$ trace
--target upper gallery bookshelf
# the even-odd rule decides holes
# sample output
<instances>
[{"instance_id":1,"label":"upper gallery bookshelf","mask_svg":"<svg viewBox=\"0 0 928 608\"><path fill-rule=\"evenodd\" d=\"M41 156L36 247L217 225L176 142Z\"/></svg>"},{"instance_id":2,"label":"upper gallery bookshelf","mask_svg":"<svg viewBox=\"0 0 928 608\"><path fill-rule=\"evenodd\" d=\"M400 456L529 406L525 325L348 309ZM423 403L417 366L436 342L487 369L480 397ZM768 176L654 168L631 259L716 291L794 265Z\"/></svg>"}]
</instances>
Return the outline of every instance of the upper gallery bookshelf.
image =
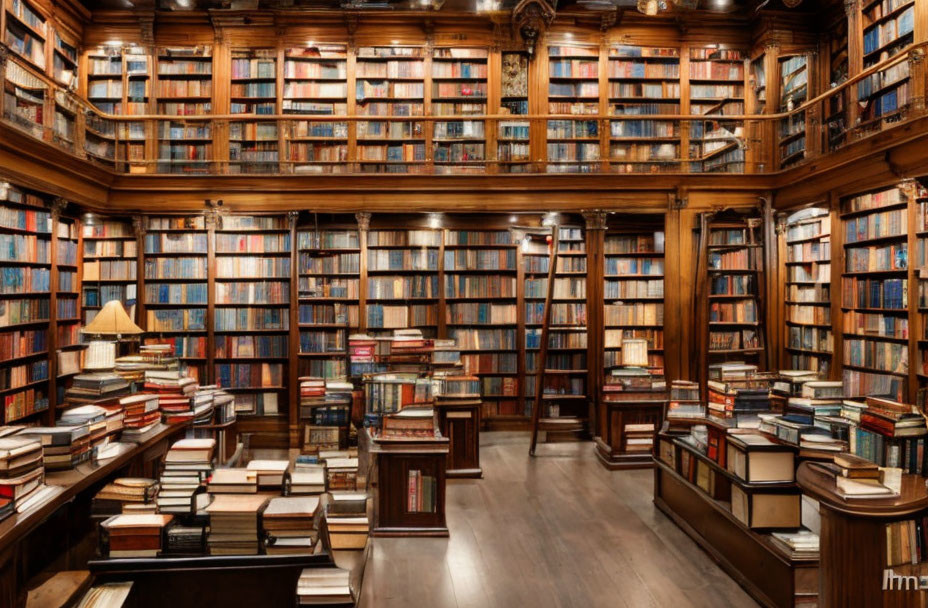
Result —
<instances>
[{"instance_id":1,"label":"upper gallery bookshelf","mask_svg":"<svg viewBox=\"0 0 928 608\"><path fill-rule=\"evenodd\" d=\"M680 171L680 132L678 124L673 121L646 119L647 115L664 114L671 115L680 114L681 103L680 66L679 50L675 48L648 47L622 45L609 48L608 76L609 80L609 106L611 115L634 115L642 118L610 121L610 162L614 171L621 173Z\"/></svg>"},{"instance_id":2,"label":"upper gallery bookshelf","mask_svg":"<svg viewBox=\"0 0 928 608\"><path fill-rule=\"evenodd\" d=\"M548 47L548 113L568 115L595 115L600 112L599 65L599 48L591 46L552 45ZM547 173L585 173L598 171L601 158L599 123L596 119L552 119L547 121Z\"/></svg>"},{"instance_id":3,"label":"upper gallery bookshelf","mask_svg":"<svg viewBox=\"0 0 928 608\"><path fill-rule=\"evenodd\" d=\"M622 366L622 341L628 339L646 339L648 343L648 366L662 371L664 366L663 347L664 285L664 235L661 218L660 227L656 221L651 228L645 220L636 220L637 227L630 222L612 222L613 226L608 228L604 240L604 365L607 376L614 368Z\"/></svg>"},{"instance_id":4,"label":"upper gallery bookshelf","mask_svg":"<svg viewBox=\"0 0 928 608\"><path fill-rule=\"evenodd\" d=\"M760 362L765 349L761 305L764 300L763 293L764 281L762 222L758 217L717 217L709 223L706 243L708 280L708 365L732 361Z\"/></svg>"},{"instance_id":5,"label":"upper gallery bookshelf","mask_svg":"<svg viewBox=\"0 0 928 608\"><path fill-rule=\"evenodd\" d=\"M48 204L37 196L9 186L0 188L0 268L3 276L0 294L3 306L0 310L0 397L3 405L2 420L5 425L26 419L49 408L50 350L53 344L49 332L52 320L51 300L52 268L53 222Z\"/></svg>"},{"instance_id":6,"label":"upper gallery bookshelf","mask_svg":"<svg viewBox=\"0 0 928 608\"><path fill-rule=\"evenodd\" d=\"M356 224L334 221L321 228L317 225L300 227L297 234L299 286L298 318L300 341L299 375L327 378L345 378L349 373L347 367L348 336L360 329L360 297L361 247L359 231ZM402 302L413 294L389 293L398 302ZM377 296L388 296L379 291Z\"/></svg>"},{"instance_id":7,"label":"upper gallery bookshelf","mask_svg":"<svg viewBox=\"0 0 928 608\"><path fill-rule=\"evenodd\" d=\"M780 77L780 99L778 112L788 112L804 103L809 97L809 61L807 55L800 54L778 58ZM802 111L781 119L779 127L779 150L780 166L785 167L799 162L805 158L806 142L806 113Z\"/></svg>"},{"instance_id":8,"label":"upper gallery bookshelf","mask_svg":"<svg viewBox=\"0 0 928 608\"><path fill-rule=\"evenodd\" d=\"M425 75L426 49L418 46L376 46L358 48L355 71L356 83L355 100L357 115L375 117L412 117L423 116L425 112ZM357 128L357 161L362 172L408 173L422 170L426 155L424 122L415 120L403 121L372 121L358 121Z\"/></svg>"},{"instance_id":9,"label":"upper gallery bookshelf","mask_svg":"<svg viewBox=\"0 0 928 608\"><path fill-rule=\"evenodd\" d=\"M80 106L75 102L73 97L67 96L60 91L56 91L54 101L54 110L53 137L56 142L73 153L76 151L76 121Z\"/></svg>"},{"instance_id":10,"label":"upper gallery bookshelf","mask_svg":"<svg viewBox=\"0 0 928 608\"><path fill-rule=\"evenodd\" d=\"M828 209L810 207L796 212L787 218L786 237L786 343L785 350L788 356L787 369L819 371L826 377L831 367L834 344L831 313L831 223Z\"/></svg>"},{"instance_id":11,"label":"upper gallery bookshelf","mask_svg":"<svg viewBox=\"0 0 928 608\"><path fill-rule=\"evenodd\" d=\"M275 114L277 109L277 52L272 49L238 49L232 51L231 63L230 106L230 114Z\"/></svg>"},{"instance_id":12,"label":"upper gallery bookshelf","mask_svg":"<svg viewBox=\"0 0 928 608\"><path fill-rule=\"evenodd\" d=\"M136 319L138 268L138 242L132 223L113 219L83 223L83 233L82 319L85 324L91 322L98 310L108 301L115 300L122 302L131 319Z\"/></svg>"},{"instance_id":13,"label":"upper gallery bookshelf","mask_svg":"<svg viewBox=\"0 0 928 608\"><path fill-rule=\"evenodd\" d=\"M827 29L831 34L828 42L829 60L829 88L833 88L843 84L849 77L848 28L847 18L842 10L836 18L832 19L832 26ZM826 103L824 123L826 127L827 139L827 150L833 150L844 144L846 140L847 125L847 113L849 102L849 93L853 92L846 89L837 94L831 96Z\"/></svg>"},{"instance_id":14,"label":"upper gallery bookshelf","mask_svg":"<svg viewBox=\"0 0 928 608\"><path fill-rule=\"evenodd\" d=\"M446 232L443 263L445 312L448 337L456 340L465 372L481 378L484 417L490 418L521 416L518 371L519 367L517 279L518 252L510 230L482 230L452 229ZM526 301L526 322L529 318L531 303Z\"/></svg>"},{"instance_id":15,"label":"upper gallery bookshelf","mask_svg":"<svg viewBox=\"0 0 928 608\"><path fill-rule=\"evenodd\" d=\"M11 60L6 67L3 88L4 101L3 108L4 116L16 125L36 138L42 139L45 129L45 104L49 91L48 85L21 66Z\"/></svg>"},{"instance_id":16,"label":"upper gallery bookshelf","mask_svg":"<svg viewBox=\"0 0 928 608\"><path fill-rule=\"evenodd\" d=\"M714 47L690 48L689 67L690 113L694 115L719 118L709 118L692 121L690 128L690 170L694 172L744 172L745 154L741 142L744 126L742 121L724 120L724 116L745 114L745 58L741 51Z\"/></svg>"},{"instance_id":17,"label":"upper gallery bookshelf","mask_svg":"<svg viewBox=\"0 0 928 608\"><path fill-rule=\"evenodd\" d=\"M142 279L143 290L142 297L146 314L142 320L148 335L146 341L152 343L171 342L177 355L187 366L191 374L205 382L209 379L206 367L207 355L207 312L209 303L208 284L208 260L209 254L208 233L203 216L152 216L147 218L147 227L144 236L144 269Z\"/></svg>"},{"instance_id":18,"label":"upper gallery bookshelf","mask_svg":"<svg viewBox=\"0 0 928 608\"><path fill-rule=\"evenodd\" d=\"M284 70L283 113L297 115L341 116L348 113L347 50L345 46L332 44L290 48L285 51ZM328 173L345 171L349 142L349 126L347 122L315 121L308 119L294 119L291 124L288 140L286 161L290 172L299 173Z\"/></svg>"},{"instance_id":19,"label":"upper gallery bookshelf","mask_svg":"<svg viewBox=\"0 0 928 608\"><path fill-rule=\"evenodd\" d=\"M215 251L214 304L215 381L225 389L235 392L235 408L238 415L286 416L288 388L287 363L289 355L291 267L292 250L291 235L287 217L282 215L221 215L215 230Z\"/></svg>"},{"instance_id":20,"label":"upper gallery bookshelf","mask_svg":"<svg viewBox=\"0 0 928 608\"><path fill-rule=\"evenodd\" d=\"M896 55L914 41L915 0L878 0L863 3L861 7L861 21L863 29L863 65L865 69ZM885 123L897 120L910 101L910 66L908 61L903 61L887 69L877 72L857 84L857 96L860 107L860 121L857 126L861 131L880 130Z\"/></svg>"},{"instance_id":21,"label":"upper gallery bookshelf","mask_svg":"<svg viewBox=\"0 0 928 608\"><path fill-rule=\"evenodd\" d=\"M229 124L229 155L230 163L229 172L233 174L244 173L277 173L279 166L279 148L278 123L274 121L234 121Z\"/></svg>"},{"instance_id":22,"label":"upper gallery bookshelf","mask_svg":"<svg viewBox=\"0 0 928 608\"><path fill-rule=\"evenodd\" d=\"M928 197L923 189L918 189L917 194L918 198L915 212L916 224L913 228L916 241L916 258L912 261L913 273L917 280L917 313L918 330L912 332L917 340L917 357L916 372L919 388L923 389L928 382ZM923 408L925 403L924 391L919 390L917 403Z\"/></svg>"},{"instance_id":23,"label":"upper gallery bookshelf","mask_svg":"<svg viewBox=\"0 0 928 608\"><path fill-rule=\"evenodd\" d=\"M488 49L484 48L443 47L433 49L431 83L431 113L436 116L463 117L487 114ZM433 146L432 155L436 173L484 172L486 165L485 122L480 120L464 120L437 121L433 123Z\"/></svg>"},{"instance_id":24,"label":"upper gallery bookshelf","mask_svg":"<svg viewBox=\"0 0 928 608\"><path fill-rule=\"evenodd\" d=\"M212 106L212 69L213 61L210 46L198 46L196 47L167 47L158 49L156 91L157 113L170 116L184 116L210 114Z\"/></svg>"},{"instance_id":25,"label":"upper gallery bookshelf","mask_svg":"<svg viewBox=\"0 0 928 608\"><path fill-rule=\"evenodd\" d=\"M844 386L848 397L862 397L868 395L889 395L899 400L910 399L914 390L910 365L910 337L917 322L913 309L916 291L911 289L914 274L910 274L909 255L914 236L909 231L916 201L923 196L921 190L907 184L861 194L842 201L841 214L844 233L842 289Z\"/></svg>"},{"instance_id":26,"label":"upper gallery bookshelf","mask_svg":"<svg viewBox=\"0 0 928 608\"><path fill-rule=\"evenodd\" d=\"M63 37L61 32L55 31L54 38L55 43L52 54L53 68L52 74L56 82L67 88L75 87L79 79L78 60L78 50L77 45L69 41Z\"/></svg>"},{"instance_id":27,"label":"upper gallery bookshelf","mask_svg":"<svg viewBox=\"0 0 928 608\"><path fill-rule=\"evenodd\" d=\"M88 100L96 107L106 113L118 115L140 115L149 113L149 102L151 98L151 73L149 57L140 46L101 46L88 53L87 94Z\"/></svg>"},{"instance_id":28,"label":"upper gallery bookshelf","mask_svg":"<svg viewBox=\"0 0 928 608\"><path fill-rule=\"evenodd\" d=\"M44 72L46 65L46 45L49 28L44 16L26 0L4 0L6 28L4 39L7 46L15 53Z\"/></svg>"},{"instance_id":29,"label":"upper gallery bookshelf","mask_svg":"<svg viewBox=\"0 0 928 608\"><path fill-rule=\"evenodd\" d=\"M497 160L500 173L519 173L529 171L531 167L530 142L530 122L513 119L500 121L497 137ZM500 113L515 116L529 114L528 87L528 55L520 52L503 52L501 58L502 63Z\"/></svg>"}]
</instances>

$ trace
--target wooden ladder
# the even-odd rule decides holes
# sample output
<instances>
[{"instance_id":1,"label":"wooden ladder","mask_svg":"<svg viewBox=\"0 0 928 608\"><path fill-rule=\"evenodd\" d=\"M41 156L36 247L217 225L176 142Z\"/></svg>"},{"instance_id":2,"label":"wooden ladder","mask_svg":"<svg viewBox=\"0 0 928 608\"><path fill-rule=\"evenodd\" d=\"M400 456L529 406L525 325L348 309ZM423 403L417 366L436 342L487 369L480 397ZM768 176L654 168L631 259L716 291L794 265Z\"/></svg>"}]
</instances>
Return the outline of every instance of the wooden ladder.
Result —
<instances>
[{"instance_id":1,"label":"wooden ladder","mask_svg":"<svg viewBox=\"0 0 928 608\"><path fill-rule=\"evenodd\" d=\"M542 409L546 403L559 401L562 396L556 395L545 395L544 390L546 374L550 329L551 310L554 293L554 285L558 260L560 226L556 224L552 227L551 250L549 258L549 266L540 342L535 368L536 372L535 393L532 416L532 434L529 454L534 457L539 432L543 431L580 433L586 430L585 418L576 417L552 417L542 416Z\"/></svg>"}]
</instances>

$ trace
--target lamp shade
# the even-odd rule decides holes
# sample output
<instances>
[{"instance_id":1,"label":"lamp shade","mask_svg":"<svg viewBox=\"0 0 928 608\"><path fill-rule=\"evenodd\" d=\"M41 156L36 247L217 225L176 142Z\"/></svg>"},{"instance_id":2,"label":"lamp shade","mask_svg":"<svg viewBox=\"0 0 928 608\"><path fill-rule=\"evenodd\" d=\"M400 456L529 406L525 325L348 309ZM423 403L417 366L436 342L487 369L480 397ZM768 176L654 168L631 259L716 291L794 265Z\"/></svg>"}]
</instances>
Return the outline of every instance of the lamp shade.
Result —
<instances>
[{"instance_id":1,"label":"lamp shade","mask_svg":"<svg viewBox=\"0 0 928 608\"><path fill-rule=\"evenodd\" d=\"M629 339L622 341L622 365L632 367L646 367L648 364L648 343L646 339Z\"/></svg>"},{"instance_id":2,"label":"lamp shade","mask_svg":"<svg viewBox=\"0 0 928 608\"><path fill-rule=\"evenodd\" d=\"M88 325L80 330L83 334L105 336L134 335L140 335L144 333L129 317L120 301L116 300L109 300L102 308Z\"/></svg>"}]
</instances>

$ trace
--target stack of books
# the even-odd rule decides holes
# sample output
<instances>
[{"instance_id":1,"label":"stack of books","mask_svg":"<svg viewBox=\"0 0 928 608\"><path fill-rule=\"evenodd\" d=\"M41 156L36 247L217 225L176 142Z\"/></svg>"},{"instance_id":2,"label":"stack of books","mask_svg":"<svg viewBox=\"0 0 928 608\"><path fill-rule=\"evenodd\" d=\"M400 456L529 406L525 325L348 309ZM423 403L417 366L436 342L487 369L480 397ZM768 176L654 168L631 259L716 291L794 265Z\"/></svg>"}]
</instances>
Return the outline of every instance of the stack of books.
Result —
<instances>
[{"instance_id":1,"label":"stack of books","mask_svg":"<svg viewBox=\"0 0 928 608\"><path fill-rule=\"evenodd\" d=\"M212 462L215 449L215 439L184 439L177 442L171 447L165 458L164 469L160 478L161 490L157 499L159 511L163 513L190 514L198 511L209 501L209 495L198 493L203 483L212 474Z\"/></svg>"},{"instance_id":2,"label":"stack of books","mask_svg":"<svg viewBox=\"0 0 928 608\"><path fill-rule=\"evenodd\" d=\"M431 438L436 437L436 429L434 408L425 406L410 406L393 413L384 414L382 418L381 429L376 438L398 439Z\"/></svg>"},{"instance_id":3,"label":"stack of books","mask_svg":"<svg viewBox=\"0 0 928 608\"><path fill-rule=\"evenodd\" d=\"M324 405L326 392L324 379L319 377L304 377L299 377L300 389L300 418L303 419L311 417L312 409Z\"/></svg>"},{"instance_id":4,"label":"stack of books","mask_svg":"<svg viewBox=\"0 0 928 608\"><path fill-rule=\"evenodd\" d=\"M290 495L312 495L324 493L326 490L326 479L325 464L309 463L297 461L291 474L290 491Z\"/></svg>"},{"instance_id":5,"label":"stack of books","mask_svg":"<svg viewBox=\"0 0 928 608\"><path fill-rule=\"evenodd\" d=\"M177 371L146 371L144 387L146 391L156 393L159 398L159 407L163 415L165 424L176 424L194 420L194 410L192 399L197 387L195 380Z\"/></svg>"},{"instance_id":6,"label":"stack of books","mask_svg":"<svg viewBox=\"0 0 928 608\"><path fill-rule=\"evenodd\" d=\"M236 420L235 400L233 395L220 390L214 394L213 407L214 416L213 417L213 423L217 425L227 424Z\"/></svg>"},{"instance_id":7,"label":"stack of books","mask_svg":"<svg viewBox=\"0 0 928 608\"><path fill-rule=\"evenodd\" d=\"M680 380L671 381L671 389L670 400L667 412L667 418L704 418L707 413L700 398L699 384L695 382Z\"/></svg>"},{"instance_id":8,"label":"stack of books","mask_svg":"<svg viewBox=\"0 0 928 608\"><path fill-rule=\"evenodd\" d=\"M481 383L479 377L470 375L454 375L437 372L434 377L435 383L435 387L434 392L436 399L452 400L475 399L481 399Z\"/></svg>"},{"instance_id":9,"label":"stack of books","mask_svg":"<svg viewBox=\"0 0 928 608\"><path fill-rule=\"evenodd\" d=\"M147 433L155 428L160 423L161 417L158 395L150 393L139 393L120 398L120 403L124 409L125 414L122 438L131 441L140 441Z\"/></svg>"},{"instance_id":10,"label":"stack of books","mask_svg":"<svg viewBox=\"0 0 928 608\"><path fill-rule=\"evenodd\" d=\"M266 535L266 553L270 555L279 554L312 554L317 546L318 535L317 531L316 518L320 502L318 496L290 496L271 498L262 516L263 527Z\"/></svg>"},{"instance_id":11,"label":"stack of books","mask_svg":"<svg viewBox=\"0 0 928 608\"><path fill-rule=\"evenodd\" d=\"M802 392L802 387L806 382L820 380L820 373L815 371L801 370L778 370L779 379L774 384L774 390L780 391L787 396L801 396Z\"/></svg>"},{"instance_id":12,"label":"stack of books","mask_svg":"<svg viewBox=\"0 0 928 608\"><path fill-rule=\"evenodd\" d=\"M257 485L260 487L271 487L277 489L282 488L289 479L289 461L285 460L253 460L247 464L247 469L255 474L257 479Z\"/></svg>"},{"instance_id":13,"label":"stack of books","mask_svg":"<svg viewBox=\"0 0 928 608\"><path fill-rule=\"evenodd\" d=\"M326 468L326 483L328 491L356 491L358 488L358 471L359 461L356 455L352 456L344 452L335 452L330 454L320 453L320 458L323 458Z\"/></svg>"},{"instance_id":14,"label":"stack of books","mask_svg":"<svg viewBox=\"0 0 928 608\"><path fill-rule=\"evenodd\" d=\"M376 362L377 341L372 337L366 334L351 334L348 340L348 347L350 366L350 375L354 377L377 372L384 371L384 366Z\"/></svg>"},{"instance_id":15,"label":"stack of books","mask_svg":"<svg viewBox=\"0 0 928 608\"><path fill-rule=\"evenodd\" d=\"M31 427L24 430L23 434L40 438L44 451L44 468L48 471L72 469L79 464L85 462L90 459L92 451L90 443L90 431L88 425L77 425L79 426Z\"/></svg>"},{"instance_id":16,"label":"stack of books","mask_svg":"<svg viewBox=\"0 0 928 608\"><path fill-rule=\"evenodd\" d=\"M172 345L167 344L140 345L138 354L120 357L115 360L115 372L130 382L142 382L146 371L166 371L178 369L179 362L174 356Z\"/></svg>"},{"instance_id":17,"label":"stack of books","mask_svg":"<svg viewBox=\"0 0 928 608\"><path fill-rule=\"evenodd\" d=\"M440 340L436 339L433 343L432 364L434 369L449 370L453 370L462 367L461 353L454 339L449 340L445 339Z\"/></svg>"},{"instance_id":18,"label":"stack of books","mask_svg":"<svg viewBox=\"0 0 928 608\"><path fill-rule=\"evenodd\" d=\"M41 487L44 481L43 452L42 440L34 436L24 435L16 435L0 438L0 520L11 514Z\"/></svg>"},{"instance_id":19,"label":"stack of books","mask_svg":"<svg viewBox=\"0 0 928 608\"><path fill-rule=\"evenodd\" d=\"M119 478L104 486L94 497L91 506L91 513L96 516L111 516L123 513L155 512L155 501L161 484L156 480L141 478Z\"/></svg>"},{"instance_id":20,"label":"stack of books","mask_svg":"<svg viewBox=\"0 0 928 608\"><path fill-rule=\"evenodd\" d=\"M191 398L192 408L192 418L194 426L201 425L210 425L213 421L213 412L215 405L215 399L217 395L222 392L217 385L209 385L207 386L197 386Z\"/></svg>"},{"instance_id":21,"label":"stack of books","mask_svg":"<svg viewBox=\"0 0 928 608\"><path fill-rule=\"evenodd\" d=\"M849 454L843 453L835 455L832 463L825 463L817 462L810 465L834 480L837 495L845 499L887 498L899 495L901 486L901 469L883 469L868 460Z\"/></svg>"},{"instance_id":22,"label":"stack of books","mask_svg":"<svg viewBox=\"0 0 928 608\"><path fill-rule=\"evenodd\" d=\"M844 396L843 381L808 381L802 384L800 395L788 397L787 410L792 413L798 413L813 416L839 416Z\"/></svg>"},{"instance_id":23,"label":"stack of books","mask_svg":"<svg viewBox=\"0 0 928 608\"><path fill-rule=\"evenodd\" d=\"M776 531L771 534L771 540L787 554L794 558L817 558L819 555L819 536L807 529L803 528L795 532L789 531Z\"/></svg>"},{"instance_id":24,"label":"stack of books","mask_svg":"<svg viewBox=\"0 0 928 608\"><path fill-rule=\"evenodd\" d=\"M128 597L131 592L133 582L104 583L91 587L83 597L77 608L121 608L125 603Z\"/></svg>"},{"instance_id":25,"label":"stack of books","mask_svg":"<svg viewBox=\"0 0 928 608\"><path fill-rule=\"evenodd\" d=\"M268 496L257 494L218 494L206 510L210 520L210 527L207 541L210 555L233 555L237 554L258 555L260 546L259 531L259 518L268 500Z\"/></svg>"},{"instance_id":26,"label":"stack of books","mask_svg":"<svg viewBox=\"0 0 928 608\"><path fill-rule=\"evenodd\" d=\"M166 534L166 546L163 553L173 556L198 556L206 554L207 550L206 539L206 526L202 524L182 525L176 523L169 527Z\"/></svg>"},{"instance_id":27,"label":"stack of books","mask_svg":"<svg viewBox=\"0 0 928 608\"><path fill-rule=\"evenodd\" d=\"M87 426L89 430L89 439L91 447L97 447L107 438L107 410L101 407L94 405L86 405L67 410L61 416L57 423L58 426L68 427L77 426Z\"/></svg>"},{"instance_id":28,"label":"stack of books","mask_svg":"<svg viewBox=\"0 0 928 608\"><path fill-rule=\"evenodd\" d=\"M350 590L350 571L335 567L323 567L321 568L307 568L302 571L297 586L297 597L300 606L323 605L329 606L336 605L355 605Z\"/></svg>"},{"instance_id":29,"label":"stack of books","mask_svg":"<svg viewBox=\"0 0 928 608\"><path fill-rule=\"evenodd\" d=\"M104 533L104 546L108 547L108 557L113 558L136 558L157 557L161 550L164 528L173 520L173 515L159 514L121 514L113 517L101 523L101 527Z\"/></svg>"},{"instance_id":30,"label":"stack of books","mask_svg":"<svg viewBox=\"0 0 928 608\"><path fill-rule=\"evenodd\" d=\"M83 373L73 377L71 386L65 393L65 400L68 404L77 405L90 403L117 398L129 392L129 384L123 377L111 372Z\"/></svg>"},{"instance_id":31,"label":"stack of books","mask_svg":"<svg viewBox=\"0 0 928 608\"><path fill-rule=\"evenodd\" d=\"M367 515L367 495L360 492L346 492L332 491L331 499L326 507L326 523L329 535L329 541L332 549L345 549L349 550L364 549L367 543L369 532L369 521Z\"/></svg>"},{"instance_id":32,"label":"stack of books","mask_svg":"<svg viewBox=\"0 0 928 608\"><path fill-rule=\"evenodd\" d=\"M257 493L258 488L256 472L243 468L227 468L223 469L216 469L209 480L207 490L211 494L252 494Z\"/></svg>"}]
</instances>

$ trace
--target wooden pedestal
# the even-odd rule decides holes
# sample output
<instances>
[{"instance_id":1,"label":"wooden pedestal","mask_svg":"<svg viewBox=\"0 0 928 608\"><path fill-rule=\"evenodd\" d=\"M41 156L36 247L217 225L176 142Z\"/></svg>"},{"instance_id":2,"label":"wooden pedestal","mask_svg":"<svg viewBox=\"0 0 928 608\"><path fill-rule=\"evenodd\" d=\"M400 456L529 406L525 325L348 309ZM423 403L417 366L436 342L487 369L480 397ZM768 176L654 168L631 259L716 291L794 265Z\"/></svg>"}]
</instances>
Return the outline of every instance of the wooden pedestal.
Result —
<instances>
[{"instance_id":1,"label":"wooden pedestal","mask_svg":"<svg viewBox=\"0 0 928 608\"><path fill-rule=\"evenodd\" d=\"M482 478L482 470L479 463L479 436L481 404L480 399L438 399L435 405L438 416L439 428L443 436L449 438L450 444L445 475L449 478Z\"/></svg>"},{"instance_id":2,"label":"wooden pedestal","mask_svg":"<svg viewBox=\"0 0 928 608\"><path fill-rule=\"evenodd\" d=\"M360 449L367 450L372 468L371 478L372 484L374 517L371 532L372 536L449 536L445 515L445 493L446 469L449 450L449 440L444 437L432 439L372 439L366 429L359 433ZM423 478L434 479L434 508L422 511L411 508L410 494L416 491L411 486L417 474Z\"/></svg>"},{"instance_id":3,"label":"wooden pedestal","mask_svg":"<svg viewBox=\"0 0 928 608\"><path fill-rule=\"evenodd\" d=\"M821 571L819 594L819 607L832 608L851 606L865 606L869 608L903 608L926 605L926 592L917 590L918 581L913 579L897 579L893 581L893 590L883 590L884 578L888 572L903 577L928 575L928 563L887 567L886 525L891 522L923 517L928 509L928 491L925 486L925 478L913 475L904 475L901 496L887 499L862 499L845 501L836 494L834 480L807 464L803 463L798 470L797 479L804 493L819 502L821 519L820 549Z\"/></svg>"},{"instance_id":4,"label":"wooden pedestal","mask_svg":"<svg viewBox=\"0 0 928 608\"><path fill-rule=\"evenodd\" d=\"M601 436L594 438L598 460L605 467L610 470L644 468L654 467L651 445L629 446L626 425L653 425L653 430L650 434L653 442L662 424L667 398L665 391L629 391L621 393L623 401L605 401L600 404L603 418L600 426Z\"/></svg>"}]
</instances>

